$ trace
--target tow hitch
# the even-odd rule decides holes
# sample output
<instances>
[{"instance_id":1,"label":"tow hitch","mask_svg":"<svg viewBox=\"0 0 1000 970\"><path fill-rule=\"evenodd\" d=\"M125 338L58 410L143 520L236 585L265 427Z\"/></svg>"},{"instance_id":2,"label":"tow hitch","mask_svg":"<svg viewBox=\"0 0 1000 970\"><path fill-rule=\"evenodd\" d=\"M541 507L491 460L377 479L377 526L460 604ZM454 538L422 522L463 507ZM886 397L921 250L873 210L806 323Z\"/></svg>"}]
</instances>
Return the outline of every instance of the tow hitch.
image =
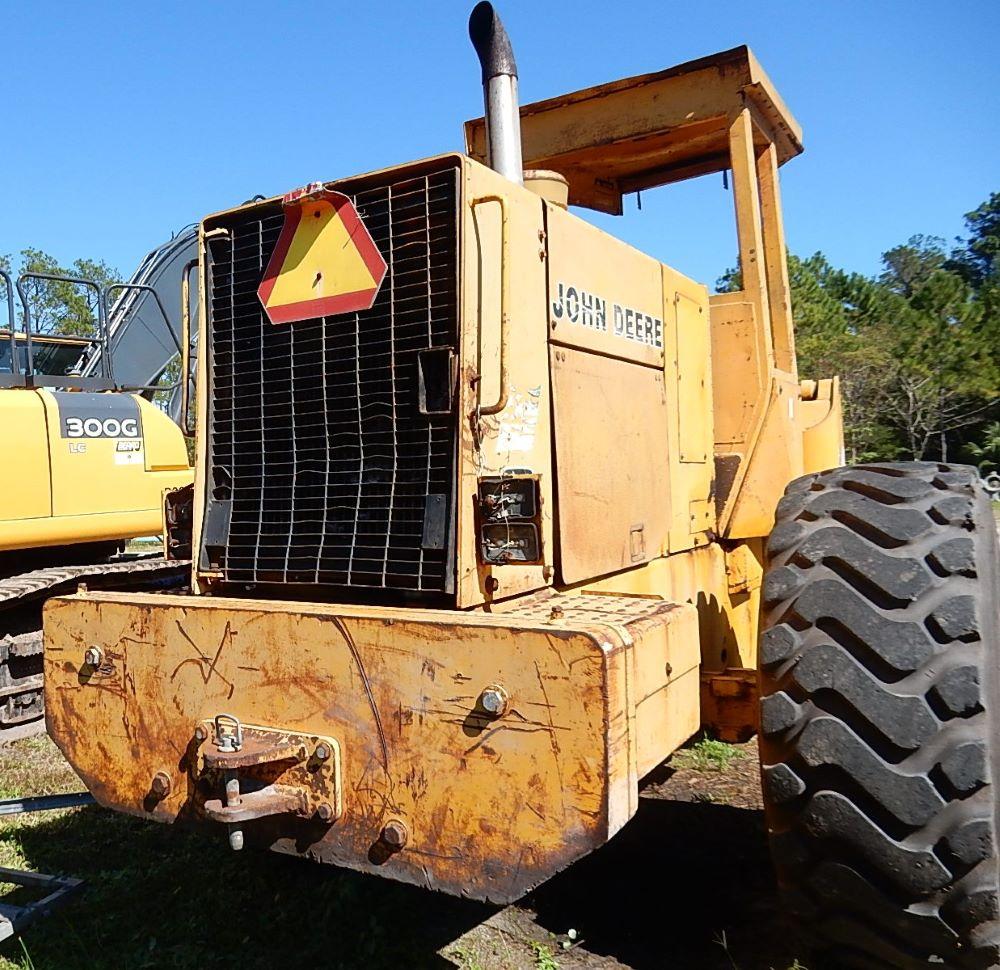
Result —
<instances>
[{"instance_id":1,"label":"tow hitch","mask_svg":"<svg viewBox=\"0 0 1000 970\"><path fill-rule=\"evenodd\" d=\"M227 825L230 846L238 852L244 845L243 823L273 815L294 814L304 818L314 818L328 825L334 823L342 813L341 758L338 742L332 738L243 724L234 715L220 714L213 719L203 721L195 728L194 737L200 756L197 760L197 773L220 797L207 799L202 808L207 818Z\"/></svg>"}]
</instances>

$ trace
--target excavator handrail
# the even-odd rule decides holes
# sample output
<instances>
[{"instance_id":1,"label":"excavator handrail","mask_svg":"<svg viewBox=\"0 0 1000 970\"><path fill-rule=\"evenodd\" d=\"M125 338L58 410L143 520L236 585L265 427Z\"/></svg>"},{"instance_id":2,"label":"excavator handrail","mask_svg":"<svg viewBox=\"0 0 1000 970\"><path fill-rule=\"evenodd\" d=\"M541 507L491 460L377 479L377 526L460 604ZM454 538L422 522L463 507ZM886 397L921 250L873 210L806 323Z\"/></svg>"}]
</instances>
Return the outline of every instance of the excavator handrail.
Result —
<instances>
[{"instance_id":1,"label":"excavator handrail","mask_svg":"<svg viewBox=\"0 0 1000 970\"><path fill-rule=\"evenodd\" d=\"M0 268L0 277L5 284L8 319L9 338L11 346L11 369L14 376L20 376L20 367L16 336L16 323L14 299L14 282L9 274L4 270Z\"/></svg>"},{"instance_id":2,"label":"excavator handrail","mask_svg":"<svg viewBox=\"0 0 1000 970\"><path fill-rule=\"evenodd\" d=\"M186 263L182 271L181 290L181 311L182 341L180 377L181 387L180 417L179 424L182 431L187 437L193 437L195 430L190 424L191 391L190 387L191 335L190 288L191 272L199 267L199 260L195 258Z\"/></svg>"},{"instance_id":3,"label":"excavator handrail","mask_svg":"<svg viewBox=\"0 0 1000 970\"><path fill-rule=\"evenodd\" d=\"M25 271L18 276L15 286L21 302L22 316L22 328L26 353L25 382L33 386L69 386L91 389L115 389L114 380L110 356L107 352L108 338L102 288L96 281L62 274L33 271ZM66 283L91 288L97 293L96 307L98 320L96 336L93 340L103 352L101 356L102 379L69 375L62 377L34 374L33 333L30 300L24 286L24 281L32 279ZM0 387L14 382L0 380ZM12 327L12 342L17 340L13 335L14 327ZM19 370L13 376L19 376Z\"/></svg>"},{"instance_id":4,"label":"excavator handrail","mask_svg":"<svg viewBox=\"0 0 1000 970\"><path fill-rule=\"evenodd\" d=\"M111 294L117 291L137 291L151 295L178 354L183 355L181 346L159 294L152 285L133 282L115 282L101 286L97 281L63 274L28 271L21 274L15 282L6 271L0 269L0 278L6 285L9 326L7 335L11 344L11 376L0 375L0 387L24 383L34 386L71 386L83 389L134 392L176 392L181 386L181 380L168 384L120 384L115 380L113 358L108 322ZM36 374L34 366L34 339L37 335L32 321L31 302L23 281L33 279L60 282L91 288L96 293L97 332L95 336L79 338L97 348L102 377L96 378L85 374L60 376ZM13 293L16 288L22 310L22 325L19 333L16 323L16 312ZM18 340L23 339L26 367L22 376Z\"/></svg>"}]
</instances>

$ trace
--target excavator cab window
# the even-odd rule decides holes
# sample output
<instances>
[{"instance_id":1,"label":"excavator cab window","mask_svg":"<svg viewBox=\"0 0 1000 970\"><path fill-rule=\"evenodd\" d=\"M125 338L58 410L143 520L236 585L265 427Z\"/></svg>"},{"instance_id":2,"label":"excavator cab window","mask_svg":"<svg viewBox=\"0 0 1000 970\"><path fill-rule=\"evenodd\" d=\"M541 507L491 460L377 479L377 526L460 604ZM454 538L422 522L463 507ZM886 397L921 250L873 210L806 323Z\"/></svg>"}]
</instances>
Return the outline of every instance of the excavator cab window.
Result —
<instances>
[{"instance_id":1,"label":"excavator cab window","mask_svg":"<svg viewBox=\"0 0 1000 970\"><path fill-rule=\"evenodd\" d=\"M52 376L79 375L84 356L93 348L93 342L85 338L54 336L33 336L31 349L33 373ZM0 330L0 373L12 374L12 348L9 330ZM28 371L28 350L22 334L15 334L17 359L20 373Z\"/></svg>"}]
</instances>

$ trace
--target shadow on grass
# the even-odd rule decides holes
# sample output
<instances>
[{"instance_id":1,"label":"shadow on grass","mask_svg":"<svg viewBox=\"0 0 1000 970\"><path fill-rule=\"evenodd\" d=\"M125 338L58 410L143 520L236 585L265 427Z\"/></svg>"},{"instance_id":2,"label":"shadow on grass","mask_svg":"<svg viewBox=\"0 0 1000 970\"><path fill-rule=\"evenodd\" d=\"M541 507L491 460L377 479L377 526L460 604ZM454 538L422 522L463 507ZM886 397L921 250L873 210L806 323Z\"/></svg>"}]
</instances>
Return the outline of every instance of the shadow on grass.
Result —
<instances>
[{"instance_id":1,"label":"shadow on grass","mask_svg":"<svg viewBox=\"0 0 1000 970\"><path fill-rule=\"evenodd\" d=\"M610 843L545 884L527 902L537 912L537 921L553 934L576 928L590 953L609 956L636 970L675 968L762 970L789 967L796 955L794 943L777 912L776 891L761 811L708 803L642 798L637 815Z\"/></svg>"},{"instance_id":2,"label":"shadow on grass","mask_svg":"<svg viewBox=\"0 0 1000 970\"><path fill-rule=\"evenodd\" d=\"M29 863L41 872L74 874L88 882L84 892L72 903L28 930L23 938L35 970L110 970L147 968L400 967L430 968L453 967L435 952L494 912L494 908L268 852L231 852L223 837L175 829L90 807L34 826L7 830L2 837L17 839ZM15 961L22 955L18 943L0 946L0 953Z\"/></svg>"},{"instance_id":3,"label":"shadow on grass","mask_svg":"<svg viewBox=\"0 0 1000 970\"><path fill-rule=\"evenodd\" d=\"M29 930L24 939L35 970L241 967L441 968L454 966L436 953L496 912L496 908L262 851L231 852L222 837L175 829L92 808L2 833L17 840L30 864L41 871L84 877L88 888L71 905ZM775 912L774 888L760 812L718 805L642 798L638 815L611 843L539 888L525 902L543 929L559 935L574 927L585 941L578 949L558 957L563 966L599 966L607 956L631 967L761 970L787 967L795 954ZM0 953L18 961L21 948L8 942ZM531 934L531 919L525 912L516 922Z\"/></svg>"}]
</instances>

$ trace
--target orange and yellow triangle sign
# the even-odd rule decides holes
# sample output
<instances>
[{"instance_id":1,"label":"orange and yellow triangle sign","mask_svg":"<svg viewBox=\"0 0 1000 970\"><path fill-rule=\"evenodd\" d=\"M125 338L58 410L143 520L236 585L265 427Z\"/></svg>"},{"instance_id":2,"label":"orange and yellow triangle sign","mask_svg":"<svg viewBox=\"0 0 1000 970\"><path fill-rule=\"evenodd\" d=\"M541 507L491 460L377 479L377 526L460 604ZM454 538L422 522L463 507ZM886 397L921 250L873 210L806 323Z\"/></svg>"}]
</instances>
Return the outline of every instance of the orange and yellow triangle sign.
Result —
<instances>
[{"instance_id":1,"label":"orange and yellow triangle sign","mask_svg":"<svg viewBox=\"0 0 1000 970\"><path fill-rule=\"evenodd\" d=\"M350 199L346 195L327 189L319 182L283 196L284 220L281 232L258 289L258 295L271 324L291 323L324 316L366 310L373 305L387 270L387 265Z\"/></svg>"}]
</instances>

